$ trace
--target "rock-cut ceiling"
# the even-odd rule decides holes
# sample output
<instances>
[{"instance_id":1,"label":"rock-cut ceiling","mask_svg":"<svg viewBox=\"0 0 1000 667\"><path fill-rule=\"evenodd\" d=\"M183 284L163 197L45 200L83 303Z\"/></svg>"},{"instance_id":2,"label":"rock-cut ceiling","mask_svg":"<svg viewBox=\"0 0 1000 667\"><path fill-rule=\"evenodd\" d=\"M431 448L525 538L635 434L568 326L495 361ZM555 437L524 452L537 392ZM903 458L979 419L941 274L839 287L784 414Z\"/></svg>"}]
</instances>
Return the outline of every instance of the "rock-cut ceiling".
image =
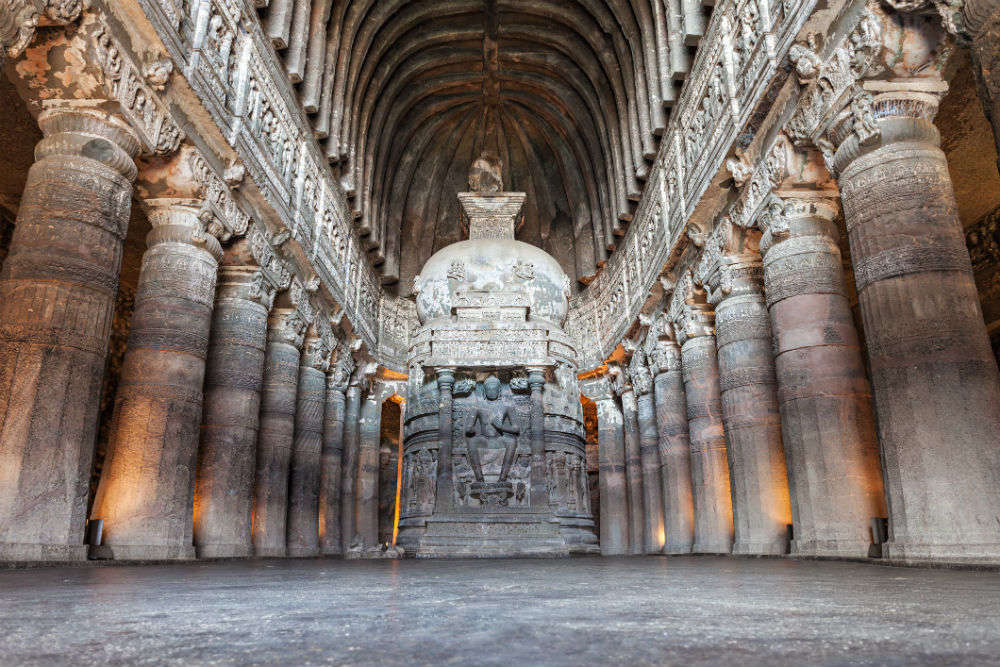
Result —
<instances>
[{"instance_id":1,"label":"rock-cut ceiling","mask_svg":"<svg viewBox=\"0 0 1000 667\"><path fill-rule=\"evenodd\" d=\"M386 283L395 284L400 295L409 295L413 277L434 252L465 237L456 193L465 189L469 165L484 150L497 154L504 166L504 189L529 193L517 237L544 249L557 258L577 288L593 277L611 252L641 194L644 178L706 22L708 9L698 0L272 0L262 11L263 25L274 43L335 172L352 201L358 226Z\"/></svg>"}]
</instances>

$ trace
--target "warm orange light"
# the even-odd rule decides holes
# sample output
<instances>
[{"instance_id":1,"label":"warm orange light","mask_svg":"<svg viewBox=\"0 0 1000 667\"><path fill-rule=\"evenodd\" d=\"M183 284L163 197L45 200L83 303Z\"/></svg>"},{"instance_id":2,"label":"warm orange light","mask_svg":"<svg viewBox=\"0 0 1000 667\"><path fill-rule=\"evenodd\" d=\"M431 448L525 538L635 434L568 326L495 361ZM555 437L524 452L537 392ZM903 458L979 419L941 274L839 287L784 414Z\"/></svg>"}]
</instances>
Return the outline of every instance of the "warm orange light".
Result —
<instances>
[{"instance_id":1,"label":"warm orange light","mask_svg":"<svg viewBox=\"0 0 1000 667\"><path fill-rule=\"evenodd\" d=\"M394 400L398 398L398 403L400 406L400 419L399 438L397 458L397 472L395 502L394 513L392 537L392 545L396 546L399 528L401 496L403 458L403 438L405 418L405 400L395 395L389 400Z\"/></svg>"}]
</instances>

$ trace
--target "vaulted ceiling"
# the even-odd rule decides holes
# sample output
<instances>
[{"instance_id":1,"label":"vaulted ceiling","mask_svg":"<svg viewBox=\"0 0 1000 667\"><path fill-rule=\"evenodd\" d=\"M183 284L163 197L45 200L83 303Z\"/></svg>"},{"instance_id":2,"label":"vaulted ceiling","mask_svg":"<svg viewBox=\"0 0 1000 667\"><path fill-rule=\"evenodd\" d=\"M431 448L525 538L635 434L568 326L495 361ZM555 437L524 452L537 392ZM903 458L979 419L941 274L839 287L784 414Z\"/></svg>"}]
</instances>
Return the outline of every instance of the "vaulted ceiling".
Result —
<instances>
[{"instance_id":1,"label":"vaulted ceiling","mask_svg":"<svg viewBox=\"0 0 1000 667\"><path fill-rule=\"evenodd\" d=\"M456 193L465 190L468 167L483 150L498 154L504 165L505 189L529 193L517 238L543 248L558 259L571 278L587 283L607 258L641 194L644 177L707 20L707 10L699 0L272 0L261 12L264 26L280 54L335 172L353 202L358 225L387 284L398 282L400 294L408 294L412 278L432 253L464 236Z\"/></svg>"}]
</instances>

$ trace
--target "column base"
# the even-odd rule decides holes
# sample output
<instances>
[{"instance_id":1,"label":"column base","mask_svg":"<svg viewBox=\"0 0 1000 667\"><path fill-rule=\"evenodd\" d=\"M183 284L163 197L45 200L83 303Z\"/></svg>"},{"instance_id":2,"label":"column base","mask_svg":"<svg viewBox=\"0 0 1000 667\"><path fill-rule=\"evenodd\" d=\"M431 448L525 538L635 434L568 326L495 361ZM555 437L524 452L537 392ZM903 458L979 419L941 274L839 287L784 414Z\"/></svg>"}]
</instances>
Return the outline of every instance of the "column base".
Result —
<instances>
[{"instance_id":1,"label":"column base","mask_svg":"<svg viewBox=\"0 0 1000 667\"><path fill-rule=\"evenodd\" d=\"M736 555L784 555L788 553L789 549L787 540L779 540L781 541L759 542L755 542L747 541L734 543L732 553Z\"/></svg>"},{"instance_id":2,"label":"column base","mask_svg":"<svg viewBox=\"0 0 1000 667\"><path fill-rule=\"evenodd\" d=\"M254 554L251 546L244 544L208 544L195 546L198 559L227 558L249 558Z\"/></svg>"},{"instance_id":3,"label":"column base","mask_svg":"<svg viewBox=\"0 0 1000 667\"><path fill-rule=\"evenodd\" d=\"M254 556L260 558L283 558L288 556L286 547L263 547L254 549Z\"/></svg>"},{"instance_id":4,"label":"column base","mask_svg":"<svg viewBox=\"0 0 1000 667\"><path fill-rule=\"evenodd\" d=\"M140 561L190 560L196 559L196 553L193 545L121 545L108 544L90 547L90 558L97 560Z\"/></svg>"},{"instance_id":5,"label":"column base","mask_svg":"<svg viewBox=\"0 0 1000 667\"><path fill-rule=\"evenodd\" d=\"M28 543L20 543L0 542L0 562L61 562L86 561L88 547L84 545L71 545Z\"/></svg>"},{"instance_id":6,"label":"column base","mask_svg":"<svg viewBox=\"0 0 1000 667\"><path fill-rule=\"evenodd\" d=\"M693 546L691 552L695 554L722 554L726 555L731 553L731 545L727 542L720 542L714 543L706 542L700 543L696 542Z\"/></svg>"},{"instance_id":7,"label":"column base","mask_svg":"<svg viewBox=\"0 0 1000 667\"><path fill-rule=\"evenodd\" d=\"M691 543L679 543L673 544L668 542L663 548L662 553L669 555L683 555L691 553L693 547Z\"/></svg>"},{"instance_id":8,"label":"column base","mask_svg":"<svg viewBox=\"0 0 1000 667\"><path fill-rule=\"evenodd\" d=\"M1000 543L986 544L931 544L893 541L883 544L883 558L888 561L906 564L945 564L968 565L1000 565Z\"/></svg>"},{"instance_id":9,"label":"column base","mask_svg":"<svg viewBox=\"0 0 1000 667\"><path fill-rule=\"evenodd\" d=\"M790 546L790 555L795 556L825 558L861 558L868 559L871 543L867 541L829 540L801 541L792 540Z\"/></svg>"},{"instance_id":10,"label":"column base","mask_svg":"<svg viewBox=\"0 0 1000 667\"><path fill-rule=\"evenodd\" d=\"M342 557L344 552L340 549L320 549L320 556L325 557Z\"/></svg>"}]
</instances>

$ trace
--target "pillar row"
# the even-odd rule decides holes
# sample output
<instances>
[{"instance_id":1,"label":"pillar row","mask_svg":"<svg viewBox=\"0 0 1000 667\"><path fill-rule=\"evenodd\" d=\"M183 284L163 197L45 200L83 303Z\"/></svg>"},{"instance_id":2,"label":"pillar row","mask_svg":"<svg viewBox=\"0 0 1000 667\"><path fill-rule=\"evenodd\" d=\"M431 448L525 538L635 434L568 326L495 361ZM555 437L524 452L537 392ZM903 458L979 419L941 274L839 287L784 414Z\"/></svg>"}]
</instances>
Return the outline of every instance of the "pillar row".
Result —
<instances>
[{"instance_id":1,"label":"pillar row","mask_svg":"<svg viewBox=\"0 0 1000 667\"><path fill-rule=\"evenodd\" d=\"M642 471L642 480L644 553L649 554L661 553L665 542L664 511L660 471L661 465L658 441L658 431L653 394L653 382L647 363L645 351L638 347L633 353L629 366L629 374L635 393L635 413L638 430Z\"/></svg>"},{"instance_id":2,"label":"pillar row","mask_svg":"<svg viewBox=\"0 0 1000 667\"><path fill-rule=\"evenodd\" d=\"M194 539L198 558L245 557L252 555L251 527L261 394L266 346L268 313L274 293L263 284L259 267L246 263L247 242L241 241L226 251L219 277L207 359L201 441L199 450L194 503Z\"/></svg>"},{"instance_id":3,"label":"pillar row","mask_svg":"<svg viewBox=\"0 0 1000 667\"><path fill-rule=\"evenodd\" d=\"M84 535L88 487L104 368L129 217L138 141L130 127L117 117L94 111L52 109L38 117L44 137L35 148L35 162L29 170L8 255L0 275L0 421L0 560L77 560L86 558Z\"/></svg>"},{"instance_id":4,"label":"pillar row","mask_svg":"<svg viewBox=\"0 0 1000 667\"><path fill-rule=\"evenodd\" d=\"M995 561L1000 550L1000 413L1000 379L985 327L939 133L933 124L941 81L900 79L866 83L875 94L870 105L873 135L862 146L857 133L849 131L852 115L830 133L838 147L835 156L871 370L890 519L889 557L910 561L933 559Z\"/></svg>"},{"instance_id":5,"label":"pillar row","mask_svg":"<svg viewBox=\"0 0 1000 667\"><path fill-rule=\"evenodd\" d=\"M260 428L257 451L253 521L253 542L255 555L266 557L282 557L287 555L286 533L287 529L289 474L294 435L300 356L306 325L297 310L291 307L275 307L269 317L260 413Z\"/></svg>"},{"instance_id":6,"label":"pillar row","mask_svg":"<svg viewBox=\"0 0 1000 667\"><path fill-rule=\"evenodd\" d=\"M871 541L870 518L884 516L885 508L870 391L848 298L834 219L838 210L833 202L812 191L784 191L781 199L775 199L762 219L765 292L772 330L779 404L788 473L793 526L793 555L867 557Z\"/></svg>"},{"instance_id":7,"label":"pillar row","mask_svg":"<svg viewBox=\"0 0 1000 667\"><path fill-rule=\"evenodd\" d=\"M147 200L152 230L147 237L148 248L143 257L133 316L116 399L110 443L91 517L105 520L102 552L115 559L140 560L194 557L192 529L193 496L202 411L205 367L214 302L218 263L223 255L217 240L203 231L197 202L189 200Z\"/></svg>"},{"instance_id":8,"label":"pillar row","mask_svg":"<svg viewBox=\"0 0 1000 667\"><path fill-rule=\"evenodd\" d=\"M598 421L599 482L600 494L600 542L601 554L605 556L624 555L629 552L629 516L625 462L625 451L623 427L623 415L611 393L610 386L592 397L596 405Z\"/></svg>"}]
</instances>

